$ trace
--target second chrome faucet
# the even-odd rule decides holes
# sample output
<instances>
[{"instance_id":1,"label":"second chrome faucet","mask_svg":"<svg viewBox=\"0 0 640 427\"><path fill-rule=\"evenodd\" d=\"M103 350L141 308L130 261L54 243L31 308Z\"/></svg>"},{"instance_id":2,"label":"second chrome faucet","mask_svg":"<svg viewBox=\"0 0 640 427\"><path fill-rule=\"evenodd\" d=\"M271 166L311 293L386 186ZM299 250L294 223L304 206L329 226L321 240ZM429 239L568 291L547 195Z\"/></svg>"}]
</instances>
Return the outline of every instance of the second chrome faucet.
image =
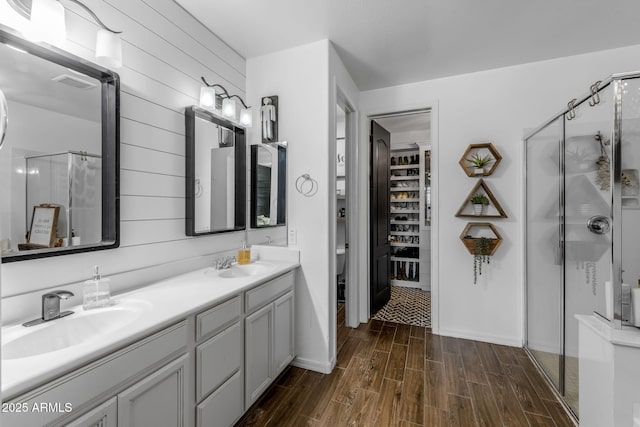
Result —
<instances>
[{"instance_id":1,"label":"second chrome faucet","mask_svg":"<svg viewBox=\"0 0 640 427\"><path fill-rule=\"evenodd\" d=\"M233 263L237 261L235 256L227 256L229 257L224 257L218 258L215 262L215 266L216 270L227 269L231 267Z\"/></svg>"}]
</instances>

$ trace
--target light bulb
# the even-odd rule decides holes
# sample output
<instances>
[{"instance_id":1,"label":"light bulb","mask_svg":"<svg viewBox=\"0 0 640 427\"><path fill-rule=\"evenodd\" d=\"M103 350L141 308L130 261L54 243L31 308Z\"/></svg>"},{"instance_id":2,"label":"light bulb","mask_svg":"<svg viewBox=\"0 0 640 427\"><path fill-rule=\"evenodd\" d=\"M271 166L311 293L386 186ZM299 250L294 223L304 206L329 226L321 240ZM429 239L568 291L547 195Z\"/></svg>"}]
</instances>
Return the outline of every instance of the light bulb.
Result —
<instances>
[{"instance_id":1,"label":"light bulb","mask_svg":"<svg viewBox=\"0 0 640 427\"><path fill-rule=\"evenodd\" d=\"M122 43L120 38L116 34L104 29L100 29L97 33L96 38L96 50L95 57L99 62L108 68L118 68L122 67Z\"/></svg>"},{"instance_id":2,"label":"light bulb","mask_svg":"<svg viewBox=\"0 0 640 427\"><path fill-rule=\"evenodd\" d=\"M214 88L205 86L200 88L200 94L199 103L200 107L208 109L215 109L216 94Z\"/></svg>"},{"instance_id":3,"label":"light bulb","mask_svg":"<svg viewBox=\"0 0 640 427\"><path fill-rule=\"evenodd\" d=\"M65 20L65 14L64 7L56 0L33 0L31 10L30 28L26 37L35 42L44 41L51 44L60 44L65 41L66 37Z\"/></svg>"},{"instance_id":4,"label":"light bulb","mask_svg":"<svg viewBox=\"0 0 640 427\"><path fill-rule=\"evenodd\" d=\"M222 114L226 117L231 118L235 118L236 112L236 106L235 101L229 98L225 98L223 101L222 108Z\"/></svg>"},{"instance_id":5,"label":"light bulb","mask_svg":"<svg viewBox=\"0 0 640 427\"><path fill-rule=\"evenodd\" d=\"M252 126L252 110L250 106L249 108L247 108L241 109L240 114L240 124L248 128Z\"/></svg>"}]
</instances>

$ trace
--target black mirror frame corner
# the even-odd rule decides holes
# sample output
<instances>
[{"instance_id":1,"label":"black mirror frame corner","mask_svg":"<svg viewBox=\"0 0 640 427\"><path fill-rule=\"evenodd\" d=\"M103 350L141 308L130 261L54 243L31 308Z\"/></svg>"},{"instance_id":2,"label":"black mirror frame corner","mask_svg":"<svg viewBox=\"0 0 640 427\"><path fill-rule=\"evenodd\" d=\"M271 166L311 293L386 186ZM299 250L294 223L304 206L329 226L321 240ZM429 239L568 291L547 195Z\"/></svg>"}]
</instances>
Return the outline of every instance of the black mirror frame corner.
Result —
<instances>
[{"instance_id":1,"label":"black mirror frame corner","mask_svg":"<svg viewBox=\"0 0 640 427\"><path fill-rule=\"evenodd\" d=\"M102 212L102 239L100 243L75 247L61 248L54 250L28 253L7 257L1 257L1 262L5 263L73 254L118 248L120 244L120 179L119 175L120 167L120 78L117 73L55 47L34 43L26 40L8 27L0 25L0 43L6 44L24 51L30 54L79 72L100 81L101 87L102 111Z\"/></svg>"},{"instance_id":2,"label":"black mirror frame corner","mask_svg":"<svg viewBox=\"0 0 640 427\"><path fill-rule=\"evenodd\" d=\"M246 140L245 129L236 126L231 122L218 118L208 111L196 106L190 106L185 109L185 235L193 237L246 230ZM200 232L195 232L195 121L196 117L202 118L222 127L232 130L235 136L234 146L235 154L235 186L236 190L234 199L235 203L235 216L233 228Z\"/></svg>"}]
</instances>

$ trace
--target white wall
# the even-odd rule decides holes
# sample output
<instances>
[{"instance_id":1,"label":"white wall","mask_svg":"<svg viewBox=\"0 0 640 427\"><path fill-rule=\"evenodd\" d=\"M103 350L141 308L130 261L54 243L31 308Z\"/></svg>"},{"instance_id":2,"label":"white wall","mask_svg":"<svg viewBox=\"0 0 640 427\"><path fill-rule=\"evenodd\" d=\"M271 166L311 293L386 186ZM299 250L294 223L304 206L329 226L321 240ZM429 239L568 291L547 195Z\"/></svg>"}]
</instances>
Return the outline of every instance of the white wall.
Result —
<instances>
[{"instance_id":1,"label":"white wall","mask_svg":"<svg viewBox=\"0 0 640 427\"><path fill-rule=\"evenodd\" d=\"M329 338L330 331L329 284L334 282L327 268L330 264L329 253L329 220L333 221L333 215L328 215L329 196L334 197L334 189L329 187L329 148L329 133L327 125L329 121L329 42L325 40L247 60L247 98L249 103L258 105L261 97L275 95L279 96L278 117L278 134L281 140L288 142L287 179L288 228L295 231L297 243L288 242L299 250L301 266L296 291L296 343L298 355L296 364L325 372L330 371ZM309 174L317 183L317 192L311 197L306 197L296 191L295 182L303 174ZM260 127L254 127L248 134L249 142L256 143L260 142Z\"/></svg>"},{"instance_id":2,"label":"white wall","mask_svg":"<svg viewBox=\"0 0 640 427\"><path fill-rule=\"evenodd\" d=\"M368 192L368 176L363 188L360 181L362 168L368 169L368 159L362 160L358 142L359 96L360 92L340 58L333 44L329 45L329 74L330 78L329 97L329 159L337 159L337 146L335 142L339 135L345 137L345 154L346 158L344 183L347 196L346 201L346 242L349 246L346 250L346 266L345 313L347 326L355 327L359 324L360 300L358 293L358 284L367 277L368 264L366 255L368 230L366 222L353 220L358 218L361 210L368 212L368 205L360 202ZM337 289L335 284L336 274L336 260L335 251L338 227L335 218L339 209L335 195L335 190L338 186L336 161L330 161L329 166L329 186L331 190L328 207L328 215L330 219L329 268L332 279L330 283L330 317L331 321L330 348L331 361L336 359L336 297Z\"/></svg>"},{"instance_id":3,"label":"white wall","mask_svg":"<svg viewBox=\"0 0 640 427\"><path fill-rule=\"evenodd\" d=\"M570 99L587 93L590 85L612 73L640 69L640 46L623 48L498 69L364 92L359 96L362 114L384 110L389 112L418 108L430 100L438 99L439 141L438 165L439 196L434 209L438 209L439 223L438 266L439 275L434 286L439 286L439 332L444 335L459 336L521 346L523 337L523 307L521 222L523 218L521 206L521 178L522 174L521 141L526 130L536 127L563 108ZM472 258L457 238L467 221L453 216L476 181L467 177L457 163L469 143L492 142L504 157L502 163L493 175L485 179L508 214L508 219L492 221L505 239L477 285L473 285ZM364 133L361 142L363 150L368 146Z\"/></svg>"},{"instance_id":4,"label":"white wall","mask_svg":"<svg viewBox=\"0 0 640 427\"><path fill-rule=\"evenodd\" d=\"M104 276L113 276L112 286L116 292L211 263L214 254L237 249L244 238L244 231L206 237L186 238L184 230L185 140L184 107L197 103L202 75L211 82L223 84L232 94L245 95L245 60L171 0L87 0L86 2L107 25L122 31L124 67L117 71L121 78L121 173L121 245L119 249L2 264L2 293L4 297L36 291L19 297L2 299L4 320L21 318L38 313L39 296L44 289L63 288L79 291L81 282L88 279L91 265L100 264ZM67 1L67 41L62 48L93 61L96 25L81 9ZM263 242L268 234L278 243L284 243L285 228L249 231L249 243ZM0 14L0 22L8 22L7 14ZM70 304L81 302L78 296Z\"/></svg>"}]
</instances>

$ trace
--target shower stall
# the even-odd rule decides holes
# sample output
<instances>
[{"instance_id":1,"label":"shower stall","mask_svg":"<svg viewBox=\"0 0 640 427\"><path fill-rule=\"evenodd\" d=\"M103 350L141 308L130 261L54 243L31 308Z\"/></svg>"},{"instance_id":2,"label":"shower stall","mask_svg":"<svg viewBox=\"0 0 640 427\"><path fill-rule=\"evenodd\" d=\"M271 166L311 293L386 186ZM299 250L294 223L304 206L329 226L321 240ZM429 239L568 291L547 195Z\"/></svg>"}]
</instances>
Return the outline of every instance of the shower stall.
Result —
<instances>
[{"instance_id":1,"label":"shower stall","mask_svg":"<svg viewBox=\"0 0 640 427\"><path fill-rule=\"evenodd\" d=\"M630 323L630 287L640 283L640 200L638 172L640 168L640 73L615 74L604 81L592 84L588 95L570 101L566 109L525 138L526 216L525 226L526 336L525 347L576 417L579 415L578 398L578 325L575 314L593 314L614 328L623 328Z\"/></svg>"},{"instance_id":2,"label":"shower stall","mask_svg":"<svg viewBox=\"0 0 640 427\"><path fill-rule=\"evenodd\" d=\"M43 204L52 204L60 207L60 216L58 217L57 232L58 237L67 239L69 245L72 245L72 237L76 237L78 244L94 244L102 240L102 160L99 155L82 152L68 152L26 157L26 200L24 220L26 231L30 226L34 207Z\"/></svg>"}]
</instances>

